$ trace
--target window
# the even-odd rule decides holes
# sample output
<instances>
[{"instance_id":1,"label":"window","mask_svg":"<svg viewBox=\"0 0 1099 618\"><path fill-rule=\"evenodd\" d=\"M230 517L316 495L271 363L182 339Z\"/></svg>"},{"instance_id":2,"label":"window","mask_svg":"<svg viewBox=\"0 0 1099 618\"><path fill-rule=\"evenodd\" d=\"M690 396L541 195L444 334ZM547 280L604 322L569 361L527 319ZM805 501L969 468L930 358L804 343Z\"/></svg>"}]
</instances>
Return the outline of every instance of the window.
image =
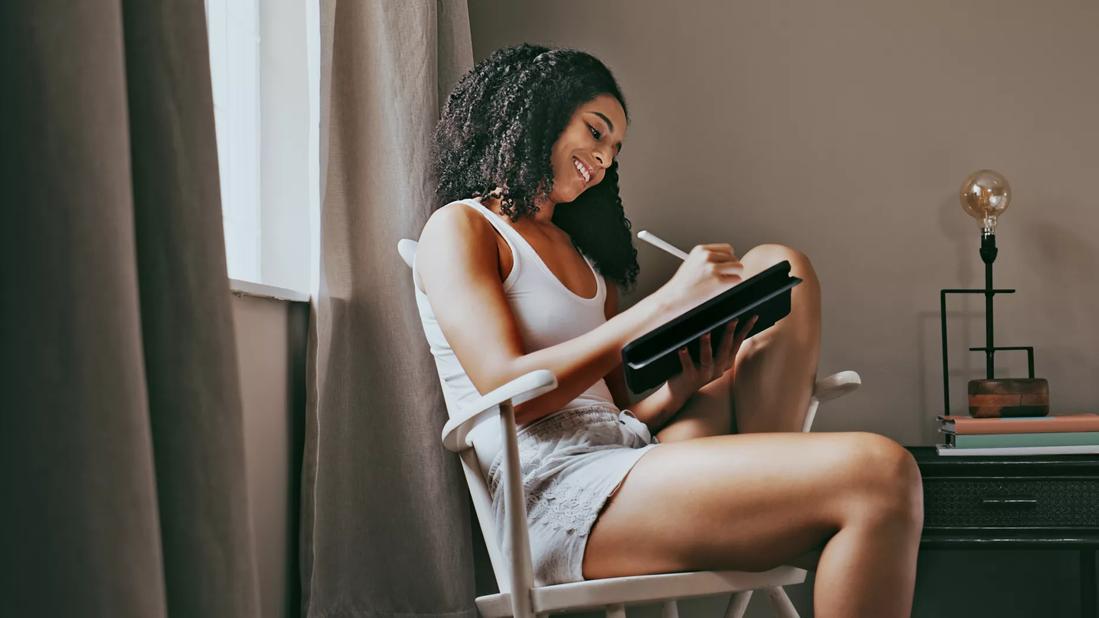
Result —
<instances>
[{"instance_id":1,"label":"window","mask_svg":"<svg viewBox=\"0 0 1099 618\"><path fill-rule=\"evenodd\" d=\"M229 278L313 294L317 290L319 221L319 8L316 0L206 0L206 8L228 274Z\"/></svg>"}]
</instances>

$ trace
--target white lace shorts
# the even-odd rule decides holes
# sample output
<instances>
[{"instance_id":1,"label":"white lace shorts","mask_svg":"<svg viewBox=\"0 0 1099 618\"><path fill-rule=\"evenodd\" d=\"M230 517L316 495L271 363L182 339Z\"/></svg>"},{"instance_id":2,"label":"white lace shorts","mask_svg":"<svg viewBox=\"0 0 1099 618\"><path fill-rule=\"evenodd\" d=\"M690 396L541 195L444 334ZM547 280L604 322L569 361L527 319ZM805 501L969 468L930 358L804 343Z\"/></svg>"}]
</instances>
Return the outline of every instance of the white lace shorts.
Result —
<instances>
[{"instance_id":1,"label":"white lace shorts","mask_svg":"<svg viewBox=\"0 0 1099 618\"><path fill-rule=\"evenodd\" d=\"M607 499L613 494L642 455L659 444L646 426L629 411L600 406L591 406L555 413L518 429L520 464L525 492L532 559L536 586L583 580L582 563L589 533ZM501 540L505 556L509 551L505 525L500 469L503 457L502 449L494 459L489 470L489 482L497 538Z\"/></svg>"}]
</instances>

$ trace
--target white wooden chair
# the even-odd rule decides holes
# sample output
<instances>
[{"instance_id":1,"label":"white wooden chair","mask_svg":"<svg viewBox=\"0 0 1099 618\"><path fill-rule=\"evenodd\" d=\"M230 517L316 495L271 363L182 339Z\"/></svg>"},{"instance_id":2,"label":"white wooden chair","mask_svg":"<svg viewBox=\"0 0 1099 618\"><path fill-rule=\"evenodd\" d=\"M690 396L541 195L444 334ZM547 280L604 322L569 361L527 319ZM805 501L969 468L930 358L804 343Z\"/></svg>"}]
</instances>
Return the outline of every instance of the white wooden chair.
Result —
<instances>
[{"instance_id":1,"label":"white wooden chair","mask_svg":"<svg viewBox=\"0 0 1099 618\"><path fill-rule=\"evenodd\" d=\"M463 469L500 592L476 598L476 605L484 618L506 617L524 618L603 607L609 618L625 618L625 605L663 602L662 618L678 618L677 599L731 593L725 618L742 618L754 590L765 590L777 614L785 618L798 618L798 613L781 587L805 582L806 570L792 566L782 566L763 572L719 571L684 572L611 578L538 587L534 586L523 489L520 477L514 406L553 390L558 385L555 376L549 370L535 370L513 380L478 399L465 410L452 410L441 435L444 447L459 454ZM500 424L504 453L502 485L512 551L510 556L502 556L501 546L495 535L489 490L468 436L473 427L495 418ZM852 392L862 382L855 371L843 371L817 381L802 431L809 430L821 402ZM413 263L418 242L403 238L398 244L399 253L409 268Z\"/></svg>"}]
</instances>

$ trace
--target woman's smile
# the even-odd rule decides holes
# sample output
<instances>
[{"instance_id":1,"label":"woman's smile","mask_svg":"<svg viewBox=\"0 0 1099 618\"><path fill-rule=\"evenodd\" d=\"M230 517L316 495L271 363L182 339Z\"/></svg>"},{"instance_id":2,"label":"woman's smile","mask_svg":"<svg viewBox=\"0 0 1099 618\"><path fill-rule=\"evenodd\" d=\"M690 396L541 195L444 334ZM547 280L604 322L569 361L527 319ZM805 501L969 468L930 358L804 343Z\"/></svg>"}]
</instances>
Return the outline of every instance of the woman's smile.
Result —
<instances>
[{"instance_id":1,"label":"woman's smile","mask_svg":"<svg viewBox=\"0 0 1099 618\"><path fill-rule=\"evenodd\" d=\"M549 221L553 216L552 205L574 201L589 190L603 182L619 151L626 133L627 121L624 108L619 100L610 94L600 94L577 107L572 116L552 146L550 154L550 166L555 187L538 207L549 208L544 218ZM569 177L573 177L578 180L574 183Z\"/></svg>"},{"instance_id":2,"label":"woman's smile","mask_svg":"<svg viewBox=\"0 0 1099 618\"><path fill-rule=\"evenodd\" d=\"M574 157L573 160L577 173L581 178L585 185L590 182L592 173L590 169L578 159Z\"/></svg>"}]
</instances>

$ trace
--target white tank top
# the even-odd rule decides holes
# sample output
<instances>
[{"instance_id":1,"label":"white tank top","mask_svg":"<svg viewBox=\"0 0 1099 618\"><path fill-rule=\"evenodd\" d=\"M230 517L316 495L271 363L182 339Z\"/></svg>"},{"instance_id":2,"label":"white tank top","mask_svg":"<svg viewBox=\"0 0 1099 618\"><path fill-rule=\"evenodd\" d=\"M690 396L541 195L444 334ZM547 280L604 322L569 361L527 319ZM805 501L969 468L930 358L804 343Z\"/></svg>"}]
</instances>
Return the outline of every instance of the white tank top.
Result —
<instances>
[{"instance_id":1,"label":"white tank top","mask_svg":"<svg viewBox=\"0 0 1099 618\"><path fill-rule=\"evenodd\" d=\"M564 342L585 333L606 322L604 307L606 296L606 282L586 256L584 258L596 279L597 288L594 298L585 298L572 292L554 275L527 241L501 217L473 198L458 201L477 210L500 232L511 250L513 265L503 284L506 297L520 329L524 352L528 353ZM448 410L451 417L466 409L471 402L481 396L461 365L439 326L426 294L416 287L416 300L423 328L436 364ZM470 434L482 471L486 475L493 459L500 448L499 423L489 421L481 424ZM605 381L601 378L554 414L576 408L599 404L618 410ZM416 282L415 259L412 271Z\"/></svg>"}]
</instances>

